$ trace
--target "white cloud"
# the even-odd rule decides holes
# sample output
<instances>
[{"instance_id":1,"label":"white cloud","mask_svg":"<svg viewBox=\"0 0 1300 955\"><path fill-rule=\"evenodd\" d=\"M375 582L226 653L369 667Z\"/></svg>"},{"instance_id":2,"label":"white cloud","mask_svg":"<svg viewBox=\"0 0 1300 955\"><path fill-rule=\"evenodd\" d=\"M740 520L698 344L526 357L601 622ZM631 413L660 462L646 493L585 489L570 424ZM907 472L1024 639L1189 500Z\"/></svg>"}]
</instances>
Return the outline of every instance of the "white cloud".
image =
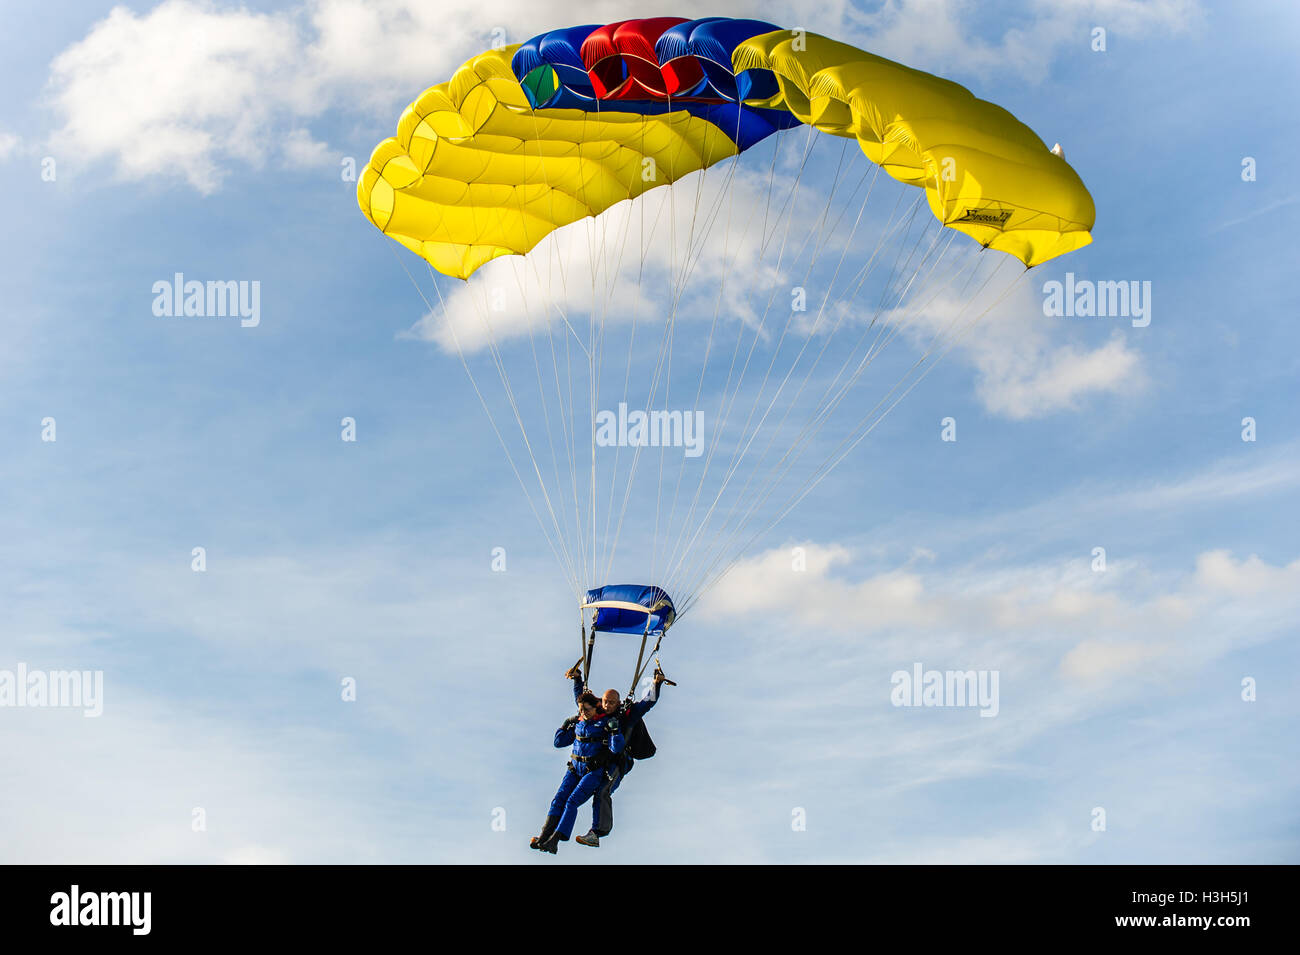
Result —
<instances>
[{"instance_id":1,"label":"white cloud","mask_svg":"<svg viewBox=\"0 0 1300 955\"><path fill-rule=\"evenodd\" d=\"M977 370L976 393L986 410L1018 421L1078 408L1085 399L1104 394L1135 394L1147 385L1140 355L1118 330L1103 344L1092 347L1058 340L1065 321L1045 318L1034 284L1021 280L1004 302L995 301L1003 290L990 283L983 300L975 303L948 294L935 300L918 313L903 309L906 314L889 316L890 320L904 325L910 337L926 348L937 337L941 344L952 340L954 354Z\"/></svg>"},{"instance_id":2,"label":"white cloud","mask_svg":"<svg viewBox=\"0 0 1300 955\"><path fill-rule=\"evenodd\" d=\"M0 724L0 743L12 755L0 808L10 822L3 834L6 859L21 862L108 864L147 861L177 863L272 863L356 857L379 838L379 828L361 807L373 802L344 792L321 798L342 777L354 789L365 787L367 755L341 761L336 757L347 742L345 734L308 724L261 726L226 695L217 720L205 704L166 702L130 683L131 665L119 664L106 669L104 715L92 720L66 709L6 709ZM195 818L202 818L205 828L194 829Z\"/></svg>"},{"instance_id":3,"label":"white cloud","mask_svg":"<svg viewBox=\"0 0 1300 955\"><path fill-rule=\"evenodd\" d=\"M1300 594L1300 558L1282 567L1271 566L1254 554L1244 560L1235 560L1227 550L1215 550L1198 555L1196 569L1197 583L1207 589L1233 596L1262 596L1285 597Z\"/></svg>"},{"instance_id":4,"label":"white cloud","mask_svg":"<svg viewBox=\"0 0 1300 955\"><path fill-rule=\"evenodd\" d=\"M275 137L272 129L285 104L274 92L295 63L297 38L290 19L243 10L226 11L185 0L169 0L141 17L124 7L116 7L80 41L60 54L51 65L54 102L65 123L52 137L52 149L84 164L112 156L122 177L139 180L159 175L178 176L203 193L212 192L221 182L229 159L257 162L266 156Z\"/></svg>"},{"instance_id":5,"label":"white cloud","mask_svg":"<svg viewBox=\"0 0 1300 955\"><path fill-rule=\"evenodd\" d=\"M1201 553L1194 568L1160 581L1146 576L1138 563L1111 564L1106 574L1091 573L1085 561L963 570L890 569L853 580L845 571L856 556L844 546L804 543L805 569L795 569L790 548L773 549L739 563L700 603L700 615L712 620L767 616L791 620L794 631L855 638L928 635L973 647L991 639L1018 647L1050 647L1064 677L1102 682L1126 676L1177 648L1182 658L1195 661L1227 651L1232 621L1253 620L1264 634L1288 614L1300 609L1300 559L1279 568L1253 555L1242 560L1220 550Z\"/></svg>"},{"instance_id":6,"label":"white cloud","mask_svg":"<svg viewBox=\"0 0 1300 955\"><path fill-rule=\"evenodd\" d=\"M1113 34L1131 37L1157 32L1181 32L1200 17L1196 0L1154 0L1147 2L1124 0L1033 0L1017 10L1013 25L994 37L981 36L978 28L988 9L977 0L889 0L871 11L846 8L847 25L866 48L917 68L942 71L957 70L983 75L1010 72L1035 80L1045 76L1054 57L1065 49L1090 50L1091 31L1098 26Z\"/></svg>"},{"instance_id":7,"label":"white cloud","mask_svg":"<svg viewBox=\"0 0 1300 955\"><path fill-rule=\"evenodd\" d=\"M639 323L644 347L656 350L668 314L682 321L710 321L715 312L756 327L769 297L786 272L764 258L762 232L757 226L764 211L770 176L741 170L727 162L612 207L599 217L584 219L549 233L526 257L506 256L483 265L471 282L451 285L444 302L426 292L434 308L410 329L411 336L432 341L453 354L458 346L467 354L551 327L558 343L565 334L585 347L592 335L592 317L598 330ZM618 346L606 342L601 351L615 361ZM778 182L777 193L788 192L790 185ZM728 295L718 294L725 275Z\"/></svg>"},{"instance_id":8,"label":"white cloud","mask_svg":"<svg viewBox=\"0 0 1300 955\"><path fill-rule=\"evenodd\" d=\"M1166 650L1167 646L1147 646L1140 644L1088 639L1080 643L1067 653L1061 664L1062 673L1077 680L1099 680L1120 675L1158 657Z\"/></svg>"},{"instance_id":9,"label":"white cloud","mask_svg":"<svg viewBox=\"0 0 1300 955\"><path fill-rule=\"evenodd\" d=\"M333 159L327 144L314 140L306 129L294 129L286 135L283 145L283 154L287 164L298 167L315 167L330 164Z\"/></svg>"},{"instance_id":10,"label":"white cloud","mask_svg":"<svg viewBox=\"0 0 1300 955\"><path fill-rule=\"evenodd\" d=\"M15 151L21 141L20 137L10 133L0 132L0 160L7 159L11 153Z\"/></svg>"},{"instance_id":11,"label":"white cloud","mask_svg":"<svg viewBox=\"0 0 1300 955\"><path fill-rule=\"evenodd\" d=\"M1031 337L1026 347L1000 351L988 344L967 348L980 373L978 394L987 409L1014 419L1025 419L1076 408L1082 399L1101 393L1130 392L1141 386L1140 357L1118 333L1105 344L1092 349L1069 345L1052 347Z\"/></svg>"}]
</instances>

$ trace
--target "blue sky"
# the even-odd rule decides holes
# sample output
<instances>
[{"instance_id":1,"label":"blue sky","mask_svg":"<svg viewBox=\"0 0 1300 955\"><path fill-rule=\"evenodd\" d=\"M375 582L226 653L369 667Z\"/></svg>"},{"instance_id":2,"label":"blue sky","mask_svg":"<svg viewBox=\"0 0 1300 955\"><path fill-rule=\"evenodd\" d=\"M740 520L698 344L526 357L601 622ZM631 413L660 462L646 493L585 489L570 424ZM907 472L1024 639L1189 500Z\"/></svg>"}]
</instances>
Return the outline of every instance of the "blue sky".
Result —
<instances>
[{"instance_id":1,"label":"blue sky","mask_svg":"<svg viewBox=\"0 0 1300 955\"><path fill-rule=\"evenodd\" d=\"M569 707L562 673L576 655L574 599L464 376L384 239L362 217L340 163L364 160L409 101L505 29L512 42L573 19L562 3L482 3L442 11L421 3L194 4L64 4L57 15L19 11L1 60L0 163L9 178L1 276L7 332L0 365L0 668L103 670L104 715L32 708L0 710L11 776L1 804L0 857L17 862L546 862L525 849L564 767L549 738ZM598 852L565 845L557 861L1230 863L1300 861L1296 812L1300 442L1292 235L1296 224L1293 11L1272 5L932 3L762 7L763 17L817 31L960 81L1062 146L1097 201L1094 245L1037 269L668 635L662 662L677 681L649 723L661 751L619 790L616 833ZM152 285L174 275L261 282L261 324L154 317ZM1151 281L1152 320L1044 318L1040 286L1070 270L1083 279ZM999 672L999 712L891 706L891 673L928 667ZM754 13L758 7L604 4L590 18ZM648 510L634 509L618 568L633 574L654 539ZM632 666L626 645L596 659L621 689ZM919 354L907 332L887 350L887 371ZM834 168L842 143L818 144L813 173ZM342 417L357 419L358 441L339 441ZM357 680L357 702L340 702L340 680ZM206 548L207 572L190 570L192 547ZM939 440L944 417L956 418L958 441ZM1089 48L1093 27L1107 28L1106 52ZM507 572L492 572L492 548L505 548ZM57 442L40 440L45 417L57 420ZM791 548L804 547L806 570L791 572ZM1242 418L1256 419L1257 440L1242 442Z\"/></svg>"}]
</instances>

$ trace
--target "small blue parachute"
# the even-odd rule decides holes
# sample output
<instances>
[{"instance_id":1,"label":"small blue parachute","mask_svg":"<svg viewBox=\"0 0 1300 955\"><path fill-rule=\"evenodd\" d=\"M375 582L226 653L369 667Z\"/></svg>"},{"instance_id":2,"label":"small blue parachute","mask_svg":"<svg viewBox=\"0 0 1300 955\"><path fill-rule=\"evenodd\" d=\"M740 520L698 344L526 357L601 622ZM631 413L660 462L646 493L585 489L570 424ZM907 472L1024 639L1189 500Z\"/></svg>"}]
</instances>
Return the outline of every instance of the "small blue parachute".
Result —
<instances>
[{"instance_id":1,"label":"small blue parachute","mask_svg":"<svg viewBox=\"0 0 1300 955\"><path fill-rule=\"evenodd\" d=\"M657 586L634 584L607 585L589 590L582 610L595 610L593 631L639 635L662 635L674 622L676 615L674 604L667 592Z\"/></svg>"}]
</instances>

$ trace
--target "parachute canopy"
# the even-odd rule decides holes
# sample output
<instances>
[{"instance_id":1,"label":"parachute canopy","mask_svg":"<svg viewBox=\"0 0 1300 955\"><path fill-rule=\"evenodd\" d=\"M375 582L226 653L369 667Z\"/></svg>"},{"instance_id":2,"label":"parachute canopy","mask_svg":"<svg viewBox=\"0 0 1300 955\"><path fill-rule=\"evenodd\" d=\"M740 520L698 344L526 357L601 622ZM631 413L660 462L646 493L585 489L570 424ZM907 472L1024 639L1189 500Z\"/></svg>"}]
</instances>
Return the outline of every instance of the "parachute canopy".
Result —
<instances>
[{"instance_id":1,"label":"parachute canopy","mask_svg":"<svg viewBox=\"0 0 1300 955\"><path fill-rule=\"evenodd\" d=\"M674 622L677 613L669 595L659 587L633 584L618 584L588 590L582 610L595 610L593 631L639 635L664 633Z\"/></svg>"},{"instance_id":2,"label":"parachute canopy","mask_svg":"<svg viewBox=\"0 0 1300 955\"><path fill-rule=\"evenodd\" d=\"M372 225L428 262L430 295L400 261L428 309L412 331L456 355L580 609L585 669L599 631L660 638L870 435L906 395L1015 291L1025 269L1089 244L1096 211L1074 168L1011 114L956 84L818 35L752 19L659 17L559 29L476 56L405 109L393 137L378 144L358 183L358 203ZM856 460L867 473L892 466L885 454ZM647 640L641 641L633 686L642 676ZM601 587L612 579L656 582Z\"/></svg>"},{"instance_id":3,"label":"parachute canopy","mask_svg":"<svg viewBox=\"0 0 1300 955\"><path fill-rule=\"evenodd\" d=\"M930 210L942 224L1033 266L1088 244L1096 212L1091 197L1072 167L1010 113L954 83L818 35L754 20L661 17L557 30L473 57L446 82L430 87L403 112L396 136L377 145L358 183L358 205L375 226L449 276L465 278L494 257L526 253L554 230L745 151L777 131L804 123L833 136L854 138L867 158L899 181L924 189Z\"/></svg>"}]
</instances>

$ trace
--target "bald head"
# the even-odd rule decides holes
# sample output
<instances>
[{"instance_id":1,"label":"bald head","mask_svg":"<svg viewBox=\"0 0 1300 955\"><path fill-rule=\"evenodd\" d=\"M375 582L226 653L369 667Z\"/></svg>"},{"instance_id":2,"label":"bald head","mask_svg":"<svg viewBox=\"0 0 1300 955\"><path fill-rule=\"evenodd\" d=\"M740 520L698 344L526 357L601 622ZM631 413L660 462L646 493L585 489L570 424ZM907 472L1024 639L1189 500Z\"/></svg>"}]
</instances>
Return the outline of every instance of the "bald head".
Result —
<instances>
[{"instance_id":1,"label":"bald head","mask_svg":"<svg viewBox=\"0 0 1300 955\"><path fill-rule=\"evenodd\" d=\"M620 695L616 689L607 689L602 696L602 708L606 713L611 713L619 708L621 700Z\"/></svg>"}]
</instances>

